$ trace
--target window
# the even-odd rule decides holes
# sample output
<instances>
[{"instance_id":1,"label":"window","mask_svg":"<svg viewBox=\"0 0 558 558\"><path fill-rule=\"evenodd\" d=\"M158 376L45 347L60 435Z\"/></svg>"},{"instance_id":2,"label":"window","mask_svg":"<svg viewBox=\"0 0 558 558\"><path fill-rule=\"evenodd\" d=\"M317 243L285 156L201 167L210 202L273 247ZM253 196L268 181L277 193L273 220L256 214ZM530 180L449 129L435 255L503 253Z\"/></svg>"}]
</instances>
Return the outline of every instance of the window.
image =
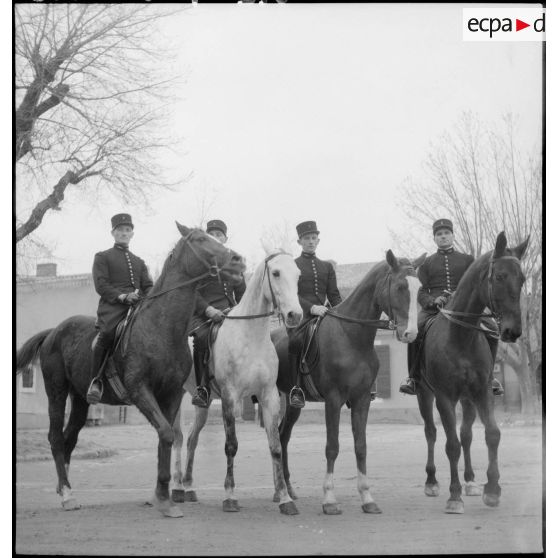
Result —
<instances>
[{"instance_id":1,"label":"window","mask_svg":"<svg viewBox=\"0 0 558 558\"><path fill-rule=\"evenodd\" d=\"M375 345L375 349L379 360L379 369L374 388L377 392L380 398L391 398L390 350L389 345Z\"/></svg>"},{"instance_id":2,"label":"window","mask_svg":"<svg viewBox=\"0 0 558 558\"><path fill-rule=\"evenodd\" d=\"M21 374L21 391L35 392L35 366L28 366Z\"/></svg>"}]
</instances>

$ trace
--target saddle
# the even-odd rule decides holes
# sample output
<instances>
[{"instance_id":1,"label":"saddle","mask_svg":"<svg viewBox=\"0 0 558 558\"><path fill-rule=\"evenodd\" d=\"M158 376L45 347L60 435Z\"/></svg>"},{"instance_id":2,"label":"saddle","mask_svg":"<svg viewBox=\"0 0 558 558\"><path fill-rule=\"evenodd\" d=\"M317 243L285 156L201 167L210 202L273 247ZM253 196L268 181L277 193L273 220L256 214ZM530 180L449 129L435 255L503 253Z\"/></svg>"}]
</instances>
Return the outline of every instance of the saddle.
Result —
<instances>
[{"instance_id":1,"label":"saddle","mask_svg":"<svg viewBox=\"0 0 558 558\"><path fill-rule=\"evenodd\" d=\"M323 402L324 398L319 392L311 376L311 372L317 365L320 359L319 348L316 338L317 333L322 320L320 316L308 320L296 328L289 343L290 347L296 351L297 357L297 368L300 373L303 388L313 401Z\"/></svg>"},{"instance_id":2,"label":"saddle","mask_svg":"<svg viewBox=\"0 0 558 558\"><path fill-rule=\"evenodd\" d=\"M118 349L123 357L126 351L129 339L130 326L133 321L137 307L131 307L125 318L120 321L116 327L114 340L112 346L109 350L105 359L103 372L115 396L121 404L128 405L133 405L120 378L113 361L112 366L108 366L109 362ZM94 338L91 347L94 348L97 342L99 336L99 332Z\"/></svg>"}]
</instances>

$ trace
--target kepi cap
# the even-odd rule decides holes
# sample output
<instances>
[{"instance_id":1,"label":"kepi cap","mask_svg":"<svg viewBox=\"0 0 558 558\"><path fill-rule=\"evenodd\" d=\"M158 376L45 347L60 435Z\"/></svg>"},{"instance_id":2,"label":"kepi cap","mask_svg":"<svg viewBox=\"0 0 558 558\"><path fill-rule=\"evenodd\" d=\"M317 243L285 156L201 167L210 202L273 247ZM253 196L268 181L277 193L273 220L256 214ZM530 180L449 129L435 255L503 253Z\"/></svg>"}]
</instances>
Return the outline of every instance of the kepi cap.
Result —
<instances>
[{"instance_id":1,"label":"kepi cap","mask_svg":"<svg viewBox=\"0 0 558 558\"><path fill-rule=\"evenodd\" d=\"M112 230L121 225L128 225L132 227L133 228L134 226L132 222L132 220L131 215L125 213L121 213L115 215L111 218Z\"/></svg>"},{"instance_id":2,"label":"kepi cap","mask_svg":"<svg viewBox=\"0 0 558 558\"><path fill-rule=\"evenodd\" d=\"M225 223L221 220L217 219L213 220L211 220L207 222L206 228L206 232L208 233L212 230L218 230L222 232L226 237L227 235L227 227Z\"/></svg>"},{"instance_id":3,"label":"kepi cap","mask_svg":"<svg viewBox=\"0 0 558 558\"><path fill-rule=\"evenodd\" d=\"M316 221L306 221L301 223L296 226L297 233L299 238L306 234L313 233L319 234L321 232L317 228Z\"/></svg>"},{"instance_id":4,"label":"kepi cap","mask_svg":"<svg viewBox=\"0 0 558 558\"><path fill-rule=\"evenodd\" d=\"M448 219L439 219L434 222L432 227L433 229L433 234L437 234L435 233L440 229L444 228L449 229L453 234L453 223Z\"/></svg>"}]
</instances>

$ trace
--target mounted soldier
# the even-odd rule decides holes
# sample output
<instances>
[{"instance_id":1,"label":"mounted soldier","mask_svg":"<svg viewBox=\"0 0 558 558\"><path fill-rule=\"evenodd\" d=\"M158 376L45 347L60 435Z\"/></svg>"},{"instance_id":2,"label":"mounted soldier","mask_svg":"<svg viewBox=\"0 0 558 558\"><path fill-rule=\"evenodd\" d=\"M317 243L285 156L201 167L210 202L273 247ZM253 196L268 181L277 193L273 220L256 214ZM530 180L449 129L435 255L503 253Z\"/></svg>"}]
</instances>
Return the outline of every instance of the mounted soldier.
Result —
<instances>
[{"instance_id":1,"label":"mounted soldier","mask_svg":"<svg viewBox=\"0 0 558 558\"><path fill-rule=\"evenodd\" d=\"M416 384L420 379L420 351L426 322L443 308L456 288L458 283L474 260L473 256L456 251L453 246L454 240L453 223L448 219L438 219L433 224L433 238L438 248L436 252L428 257L419 268L417 273L422 285L418 294L418 301L421 307L418 317L418 327L419 333L416 340L408 345L408 365L409 377L402 382L399 389L402 394L416 395ZM498 340L493 334L498 331L494 321L488 317L482 321L487 330L487 337L494 360L496 356ZM492 390L495 395L503 395L504 391L498 380L492 378Z\"/></svg>"},{"instance_id":2,"label":"mounted soldier","mask_svg":"<svg viewBox=\"0 0 558 558\"><path fill-rule=\"evenodd\" d=\"M215 276L200 286L197 292L196 301L192 323L193 339L193 357L196 380L196 391L192 397L192 404L204 408L209 407L210 393L210 382L208 366L209 347L208 347L211 324L222 322L227 312L240 301L246 289L244 278L238 286L233 286ZM217 219L208 221L205 232L223 244L227 243L227 225L222 221Z\"/></svg>"},{"instance_id":3,"label":"mounted soldier","mask_svg":"<svg viewBox=\"0 0 558 558\"><path fill-rule=\"evenodd\" d=\"M301 255L294 260L301 272L298 284L298 294L300 303L303 310L303 322L317 316L324 317L329 307L334 306L341 302L341 297L337 285L335 269L330 262L318 259L315 253L320 241L319 232L315 221L306 221L297 225L298 243L302 249ZM289 361L292 382L294 386L289 393L289 404L294 407L301 408L305 406L305 400L304 393L300 386L300 377L297 360L300 343L295 334L289 330Z\"/></svg>"},{"instance_id":4,"label":"mounted soldier","mask_svg":"<svg viewBox=\"0 0 558 558\"><path fill-rule=\"evenodd\" d=\"M154 284L144 261L129 251L129 244L134 234L134 227L131 216L125 212L112 217L111 221L112 229L111 233L115 241L113 248L95 254L92 272L95 289L101 298L98 305L96 327L99 333L91 355L91 381L87 394L87 402L91 404L100 403L103 391L102 372L106 356L113 345L117 326L126 316L131 307L138 303L142 296L146 295Z\"/></svg>"}]
</instances>

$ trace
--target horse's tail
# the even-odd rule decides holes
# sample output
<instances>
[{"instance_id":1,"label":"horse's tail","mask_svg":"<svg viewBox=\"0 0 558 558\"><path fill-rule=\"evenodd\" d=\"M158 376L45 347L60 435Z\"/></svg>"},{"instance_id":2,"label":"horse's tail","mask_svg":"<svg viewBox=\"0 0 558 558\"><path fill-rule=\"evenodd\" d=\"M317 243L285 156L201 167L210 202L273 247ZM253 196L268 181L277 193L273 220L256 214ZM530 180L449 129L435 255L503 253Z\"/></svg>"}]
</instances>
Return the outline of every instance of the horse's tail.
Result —
<instances>
[{"instance_id":1,"label":"horse's tail","mask_svg":"<svg viewBox=\"0 0 558 558\"><path fill-rule=\"evenodd\" d=\"M39 350L46 338L53 329L51 328L42 331L34 335L27 341L24 344L16 353L16 375L28 369L33 363L37 356Z\"/></svg>"}]
</instances>

